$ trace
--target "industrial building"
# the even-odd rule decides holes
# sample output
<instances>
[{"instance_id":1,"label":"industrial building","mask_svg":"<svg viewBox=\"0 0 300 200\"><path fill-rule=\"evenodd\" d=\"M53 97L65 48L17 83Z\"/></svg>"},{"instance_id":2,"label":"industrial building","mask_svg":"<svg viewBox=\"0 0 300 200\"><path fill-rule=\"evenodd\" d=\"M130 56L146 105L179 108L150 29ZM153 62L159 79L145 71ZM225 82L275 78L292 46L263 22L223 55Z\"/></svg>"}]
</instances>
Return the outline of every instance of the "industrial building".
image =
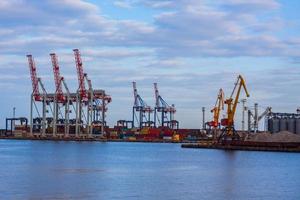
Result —
<instances>
[{"instance_id":1,"label":"industrial building","mask_svg":"<svg viewBox=\"0 0 300 200\"><path fill-rule=\"evenodd\" d=\"M268 116L267 114L267 123L268 131L272 133L277 133L281 131L288 131L292 133L299 134L300 134L300 114L296 113L275 113L271 112Z\"/></svg>"}]
</instances>

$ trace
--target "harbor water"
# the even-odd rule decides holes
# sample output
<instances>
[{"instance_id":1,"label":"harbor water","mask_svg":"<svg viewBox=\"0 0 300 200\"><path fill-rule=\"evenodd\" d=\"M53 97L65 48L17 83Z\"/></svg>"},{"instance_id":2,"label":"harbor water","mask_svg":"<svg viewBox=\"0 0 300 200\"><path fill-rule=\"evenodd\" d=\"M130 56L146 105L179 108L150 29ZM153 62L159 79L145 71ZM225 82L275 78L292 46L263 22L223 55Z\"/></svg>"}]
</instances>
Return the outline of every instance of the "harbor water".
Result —
<instances>
[{"instance_id":1,"label":"harbor water","mask_svg":"<svg viewBox=\"0 0 300 200\"><path fill-rule=\"evenodd\" d=\"M300 199L300 154L293 153L235 151L229 151L206 149L182 149L179 144L139 143L111 142L70 142L10 140L0 140L0 199L123 199L169 199L176 200L193 199L197 200L202 199L222 200L227 199L262 199L266 200L283 199Z\"/></svg>"}]
</instances>

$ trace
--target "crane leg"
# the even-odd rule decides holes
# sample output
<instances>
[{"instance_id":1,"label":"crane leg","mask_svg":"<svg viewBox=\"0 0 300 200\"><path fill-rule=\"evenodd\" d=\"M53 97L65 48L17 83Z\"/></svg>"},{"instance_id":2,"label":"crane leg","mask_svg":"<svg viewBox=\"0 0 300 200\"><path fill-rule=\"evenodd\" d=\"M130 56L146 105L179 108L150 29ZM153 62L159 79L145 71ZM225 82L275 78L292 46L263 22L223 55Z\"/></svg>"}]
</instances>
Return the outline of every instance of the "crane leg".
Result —
<instances>
[{"instance_id":1,"label":"crane leg","mask_svg":"<svg viewBox=\"0 0 300 200\"><path fill-rule=\"evenodd\" d=\"M241 139L239 135L239 133L238 135L234 127L234 126L228 126L224 128L221 134L218 138L218 142L220 142L225 140L226 141L239 140Z\"/></svg>"}]
</instances>

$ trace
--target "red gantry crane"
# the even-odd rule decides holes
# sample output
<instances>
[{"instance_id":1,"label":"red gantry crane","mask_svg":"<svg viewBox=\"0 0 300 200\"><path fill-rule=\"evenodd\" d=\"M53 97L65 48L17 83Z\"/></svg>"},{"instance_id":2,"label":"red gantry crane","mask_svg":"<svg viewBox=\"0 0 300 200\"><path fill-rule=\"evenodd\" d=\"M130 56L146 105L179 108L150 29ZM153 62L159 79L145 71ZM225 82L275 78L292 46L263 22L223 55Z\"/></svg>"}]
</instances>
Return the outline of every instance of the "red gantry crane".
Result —
<instances>
[{"instance_id":1,"label":"red gantry crane","mask_svg":"<svg viewBox=\"0 0 300 200\"><path fill-rule=\"evenodd\" d=\"M70 105L71 103L76 101L76 98L74 98L74 94L72 98L66 83L63 79L65 78L60 75L60 70L57 57L55 53L50 53L52 64L54 76L55 86L54 101L54 105L53 126L53 136L56 136L57 133L63 133L65 137L68 137L69 135L70 115L69 117L70 112ZM63 86L65 87L66 93L63 92ZM62 112L61 109L65 109ZM64 111L64 115L62 114ZM61 116L60 118L58 117Z\"/></svg>"},{"instance_id":2,"label":"red gantry crane","mask_svg":"<svg viewBox=\"0 0 300 200\"><path fill-rule=\"evenodd\" d=\"M85 117L87 131L90 137L93 133L93 129L92 125L97 125L101 124L101 133L104 134L105 118L105 113L107 109L106 105L111 102L112 98L108 95L106 95L104 90L94 89L92 87L92 82L88 77L86 73L84 73L82 61L80 53L78 49L73 49L74 53L77 71L79 87L78 89L79 97L80 98L78 103L79 107L79 115L76 119L83 119L82 116ZM88 107L85 115L82 108L84 106ZM80 120L77 124L81 123L80 126L84 125L80 122L85 120ZM86 89L85 84L89 85L88 86L88 90ZM101 121L99 118L101 111Z\"/></svg>"},{"instance_id":3,"label":"red gantry crane","mask_svg":"<svg viewBox=\"0 0 300 200\"><path fill-rule=\"evenodd\" d=\"M80 53L78 49L73 49L75 60L77 72L78 82L79 85L78 90L78 97L76 105L78 112L77 110L76 117L76 136L79 136L79 134L82 130L86 130L89 135L90 137L91 135L90 125L91 126L89 119L90 119L89 114L90 110L90 104L87 91L85 87L85 74L84 74L82 61ZM82 107L86 106L86 115L84 112Z\"/></svg>"},{"instance_id":4,"label":"red gantry crane","mask_svg":"<svg viewBox=\"0 0 300 200\"><path fill-rule=\"evenodd\" d=\"M32 93L35 101L42 101L43 98L40 93L39 88L39 77L38 79L37 74L36 70L37 71L33 56L31 55L27 55L29 66L30 72L32 83L33 92Z\"/></svg>"},{"instance_id":5,"label":"red gantry crane","mask_svg":"<svg viewBox=\"0 0 300 200\"><path fill-rule=\"evenodd\" d=\"M111 97L105 94L104 90L92 88L92 82L84 72L80 53L78 49L73 49L74 53L79 85L77 91L71 94L64 79L60 74L60 69L57 57L55 53L50 53L53 70L55 85L55 93L47 94L41 80L37 75L36 68L32 55L27 55L29 66L33 89L31 97L31 112L30 116L31 120L30 132L36 134L36 135L52 133L54 138L55 136L62 135L69 138L69 134L75 134L77 138L81 133L83 137L90 136L94 133L93 125L98 122L97 126L99 127L100 121L100 111L102 115L101 123L103 124L100 132L104 133L104 120L107 109L106 105L111 102ZM75 112L76 117L71 119L69 115L71 113L70 107L72 107ZM46 113L49 113L46 107L49 107L52 115L46 118ZM36 111L38 117L33 118L33 112ZM42 102L42 109L36 102ZM85 84L89 85L87 91ZM76 109L74 106L74 101L76 104ZM40 93L40 88L42 89Z\"/></svg>"},{"instance_id":6,"label":"red gantry crane","mask_svg":"<svg viewBox=\"0 0 300 200\"><path fill-rule=\"evenodd\" d=\"M46 120L47 106L49 101L54 100L47 96L47 93L41 80L37 75L37 69L32 55L27 55L29 66L32 84L32 89L33 87L31 98L30 119L30 134L32 135L35 133L40 134L44 137L46 133ZM42 102L42 108L41 110L37 104L37 102ZM34 118L33 119L33 114L34 110L37 113L38 117ZM42 95L39 89L39 85L42 89ZM53 112L51 108L50 106L50 108L53 114Z\"/></svg>"},{"instance_id":7,"label":"red gantry crane","mask_svg":"<svg viewBox=\"0 0 300 200\"><path fill-rule=\"evenodd\" d=\"M64 78L60 76L60 71L56 54L54 53L52 53L50 54L52 63L54 76L55 86L56 101L62 103L66 101L66 99L63 93L62 88L62 81Z\"/></svg>"},{"instance_id":8,"label":"red gantry crane","mask_svg":"<svg viewBox=\"0 0 300 200\"><path fill-rule=\"evenodd\" d=\"M85 74L84 76L82 61L80 53L78 49L74 49L73 52L74 52L75 60L76 64L77 72L79 87L79 93L82 100L87 101L87 92L85 88Z\"/></svg>"}]
</instances>

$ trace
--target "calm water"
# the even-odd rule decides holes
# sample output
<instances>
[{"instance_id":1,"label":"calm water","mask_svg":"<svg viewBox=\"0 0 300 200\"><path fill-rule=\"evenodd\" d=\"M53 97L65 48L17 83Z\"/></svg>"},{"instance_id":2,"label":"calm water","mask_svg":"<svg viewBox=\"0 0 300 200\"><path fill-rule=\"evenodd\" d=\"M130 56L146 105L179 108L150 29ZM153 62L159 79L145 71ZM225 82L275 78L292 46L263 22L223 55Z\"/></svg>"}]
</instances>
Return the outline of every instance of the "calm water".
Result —
<instances>
[{"instance_id":1,"label":"calm water","mask_svg":"<svg viewBox=\"0 0 300 200\"><path fill-rule=\"evenodd\" d=\"M188 149L181 149L179 144L116 143L66 142L0 140L0 199L142 199L210 199L215 200L222 199L300 199L300 154L288 153L253 152Z\"/></svg>"}]
</instances>

